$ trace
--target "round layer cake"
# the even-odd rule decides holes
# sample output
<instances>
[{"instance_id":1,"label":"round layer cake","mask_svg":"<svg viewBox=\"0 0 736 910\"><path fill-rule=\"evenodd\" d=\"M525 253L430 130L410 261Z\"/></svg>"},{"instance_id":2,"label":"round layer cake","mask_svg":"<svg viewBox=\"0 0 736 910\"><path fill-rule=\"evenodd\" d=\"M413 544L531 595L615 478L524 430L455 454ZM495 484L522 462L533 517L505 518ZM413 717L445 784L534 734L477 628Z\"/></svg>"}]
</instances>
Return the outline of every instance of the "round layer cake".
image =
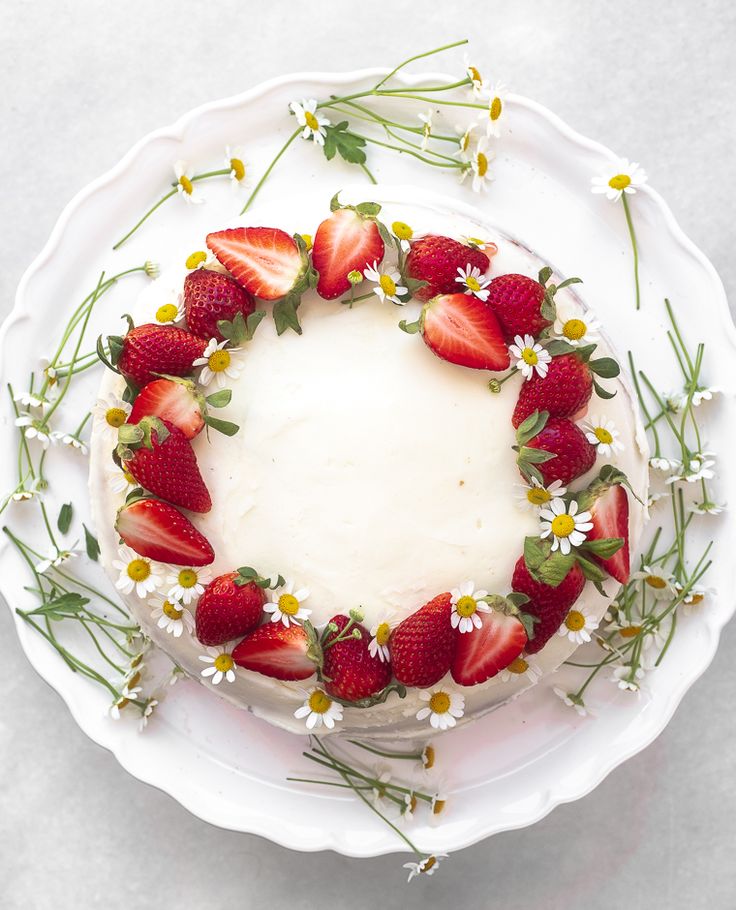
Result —
<instances>
[{"instance_id":1,"label":"round layer cake","mask_svg":"<svg viewBox=\"0 0 736 910\"><path fill-rule=\"evenodd\" d=\"M287 329L280 337L268 315L236 357L240 375L226 380L233 398L215 415L240 426L235 436L201 432L191 443L213 505L206 514L185 513L215 551L208 578L252 566L264 580L282 577L309 596L303 602L318 636L332 618L359 609L367 631L386 621L394 628L438 595L473 581L473 588L506 596L526 537L540 536L539 512L528 506L513 447L518 444L511 420L524 377L516 370L495 394L489 388L490 371L462 367L436 356L418 335L399 330L398 322L417 320L423 304L414 298L402 306L380 301L367 280L356 287L353 307L306 290L297 311L303 334ZM280 680L237 665L214 685L220 674L201 676L217 652L231 653L239 638L209 652L186 624L178 637L158 621L179 567L160 566L157 592L121 595L146 634L188 674L234 704L292 732L307 733L301 707L321 679ZM471 207L408 188L362 187L342 191L340 202L357 204L367 198L381 205L380 221L410 225L414 238L431 234L486 242L492 255L488 278L514 272L534 278L548 263ZM620 376L604 383L614 398L594 398L575 421L615 425L622 448L605 457L600 452L592 469L569 485L571 491L583 490L606 463L623 471L640 500L646 501L647 457L644 435L628 383ZM129 491L110 455L116 441L102 410L96 417L92 434L91 495L104 566L113 581L120 581L120 540L114 523ZM464 697L461 724L496 708L557 668L579 645L557 633L532 659L530 672L501 672L481 684L460 687L448 673L438 688ZM365 708L346 704L332 730L362 735L395 737L428 735L426 690L411 686ZM207 248L204 236L171 260L130 309L136 325L152 322L162 306L179 302L192 251ZM312 236L330 208L291 198L262 207L233 223L212 225L213 232L239 225L265 225ZM575 607L582 613L600 619L618 585L608 578L605 597L588 581ZM569 318L591 319L578 284L559 289L554 300ZM629 494L629 547L634 553L646 516L641 502ZM126 389L122 377L109 371L101 382L100 397L112 404ZM616 356L600 328L596 356ZM396 252L386 247L386 264L396 263ZM212 256L203 267L225 271ZM271 623L275 613L263 612L261 624ZM202 391L210 395L218 386L213 382ZM185 608L195 617L195 598Z\"/></svg>"}]
</instances>

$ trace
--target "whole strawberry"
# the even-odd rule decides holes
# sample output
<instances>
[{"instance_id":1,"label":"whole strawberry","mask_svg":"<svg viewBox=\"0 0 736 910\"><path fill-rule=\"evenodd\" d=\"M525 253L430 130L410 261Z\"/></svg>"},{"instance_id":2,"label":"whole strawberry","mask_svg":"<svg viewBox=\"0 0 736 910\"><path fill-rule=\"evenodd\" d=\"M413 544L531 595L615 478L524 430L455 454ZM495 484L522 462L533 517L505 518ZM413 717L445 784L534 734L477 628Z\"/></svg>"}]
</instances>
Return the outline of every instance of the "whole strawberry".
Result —
<instances>
[{"instance_id":1,"label":"whole strawberry","mask_svg":"<svg viewBox=\"0 0 736 910\"><path fill-rule=\"evenodd\" d=\"M402 684L423 688L429 687L438 681L450 670L455 648L456 636L451 624L451 593L442 593L404 620L393 630L388 644L395 677Z\"/></svg>"},{"instance_id":2,"label":"whole strawberry","mask_svg":"<svg viewBox=\"0 0 736 910\"><path fill-rule=\"evenodd\" d=\"M167 421L154 417L144 417L136 424L124 424L118 432L119 443L116 451L124 467L145 490L173 504L192 511L203 513L211 509L211 499L200 473L194 452L188 439L180 429Z\"/></svg>"},{"instance_id":3,"label":"whole strawberry","mask_svg":"<svg viewBox=\"0 0 736 910\"><path fill-rule=\"evenodd\" d=\"M512 424L516 428L534 411L547 411L551 417L572 417L582 410L589 402L593 389L593 376L587 363L576 354L568 353L552 357L548 365L547 374L543 377L535 373L530 379L523 382L512 418Z\"/></svg>"},{"instance_id":4,"label":"whole strawberry","mask_svg":"<svg viewBox=\"0 0 736 910\"><path fill-rule=\"evenodd\" d=\"M214 646L245 635L258 626L262 616L265 594L264 589L252 581L238 584L237 580L241 577L237 571L217 576L206 587L197 604L195 619L196 625L196 636L203 645Z\"/></svg>"},{"instance_id":5,"label":"whole strawberry","mask_svg":"<svg viewBox=\"0 0 736 910\"><path fill-rule=\"evenodd\" d=\"M224 337L218 328L217 323L223 320L231 322L239 312L245 319L255 311L255 302L252 296L229 275L207 269L199 269L189 273L185 279L183 295L187 326L190 332L199 337L208 340L214 337L221 341Z\"/></svg>"},{"instance_id":6,"label":"whole strawberry","mask_svg":"<svg viewBox=\"0 0 736 910\"><path fill-rule=\"evenodd\" d=\"M457 281L459 274L458 269L477 268L483 276L490 268L490 260L483 251L474 247L465 245L451 238L438 235L426 235L412 242L405 264L406 273L413 279L428 283L416 290L413 296L419 300L426 301L440 294L453 294L462 288Z\"/></svg>"},{"instance_id":7,"label":"whole strawberry","mask_svg":"<svg viewBox=\"0 0 736 910\"><path fill-rule=\"evenodd\" d=\"M205 341L178 327L170 325L144 324L135 328L130 320L130 329L125 336L109 336L108 341L110 355L109 359L103 354L102 338L98 342L98 354L105 364L120 373L131 383L139 388L163 374L174 376L186 376L192 372L194 360L202 356L206 345Z\"/></svg>"},{"instance_id":8,"label":"whole strawberry","mask_svg":"<svg viewBox=\"0 0 736 910\"><path fill-rule=\"evenodd\" d=\"M527 422L522 423L517 431L517 440L519 441L517 462L523 477L533 476L537 471L546 487L557 479L566 485L592 468L596 458L596 447L589 443L582 429L567 418L549 417L542 419L542 428L531 435L521 433ZM547 460L541 460L546 452L553 456ZM532 422L535 415L530 415L526 420ZM546 412L541 412L540 418L546 417Z\"/></svg>"},{"instance_id":9,"label":"whole strawberry","mask_svg":"<svg viewBox=\"0 0 736 910\"><path fill-rule=\"evenodd\" d=\"M328 633L323 643L324 654L322 671L326 691L331 695L346 701L358 701L376 694L385 688L390 682L392 673L390 664L369 653L370 634L364 626L344 615L336 615L329 622L338 628ZM355 637L355 631L359 632L359 637Z\"/></svg>"},{"instance_id":10,"label":"whole strawberry","mask_svg":"<svg viewBox=\"0 0 736 910\"><path fill-rule=\"evenodd\" d=\"M534 624L534 634L525 647L526 652L530 654L537 653L557 631L564 620L570 608L579 597L585 584L585 576L576 562L558 586L554 587L535 580L530 573L522 555L516 563L512 579L512 590L526 595L531 599L523 607L523 611L537 617L539 621Z\"/></svg>"},{"instance_id":11,"label":"whole strawberry","mask_svg":"<svg viewBox=\"0 0 736 910\"><path fill-rule=\"evenodd\" d=\"M510 341L517 335L523 336L528 334L536 338L543 330L553 324L556 315L554 297L557 291L572 284L581 282L579 278L570 278L563 281L558 285L548 283L552 275L552 268L546 267L539 271L538 281L520 274L512 273L497 277L489 285L489 295L487 301L496 315L504 331L506 340Z\"/></svg>"}]
</instances>

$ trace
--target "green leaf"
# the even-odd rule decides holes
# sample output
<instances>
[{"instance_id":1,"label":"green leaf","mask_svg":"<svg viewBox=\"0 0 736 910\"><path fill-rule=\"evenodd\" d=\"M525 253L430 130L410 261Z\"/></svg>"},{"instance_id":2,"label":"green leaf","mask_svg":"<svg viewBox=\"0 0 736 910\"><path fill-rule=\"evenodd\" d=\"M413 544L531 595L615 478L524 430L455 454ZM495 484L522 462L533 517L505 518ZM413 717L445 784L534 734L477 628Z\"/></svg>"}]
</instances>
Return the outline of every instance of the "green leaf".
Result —
<instances>
[{"instance_id":1,"label":"green leaf","mask_svg":"<svg viewBox=\"0 0 736 910\"><path fill-rule=\"evenodd\" d=\"M602 559L608 559L621 549L625 542L623 538L617 537L613 538L601 538L594 540L586 540L580 547L589 552Z\"/></svg>"},{"instance_id":2,"label":"green leaf","mask_svg":"<svg viewBox=\"0 0 736 910\"><path fill-rule=\"evenodd\" d=\"M617 361L610 357L604 357L589 361L589 367L591 371L602 378L616 378L620 373L620 367Z\"/></svg>"},{"instance_id":3,"label":"green leaf","mask_svg":"<svg viewBox=\"0 0 736 910\"><path fill-rule=\"evenodd\" d=\"M330 201L330 211L333 212L337 210L343 208L339 200L339 196L340 190L333 195ZM348 121L342 121L333 128L336 130L342 130L346 129L348 125Z\"/></svg>"},{"instance_id":4,"label":"green leaf","mask_svg":"<svg viewBox=\"0 0 736 910\"><path fill-rule=\"evenodd\" d=\"M96 561L98 560L100 553L100 548L97 539L87 527L84 523L83 526L85 537L85 546L87 555L91 560Z\"/></svg>"},{"instance_id":5,"label":"green leaf","mask_svg":"<svg viewBox=\"0 0 736 910\"><path fill-rule=\"evenodd\" d=\"M616 394L616 390L612 392L606 389L597 382L597 380L593 379L593 386L596 393L599 397L606 400L614 398Z\"/></svg>"},{"instance_id":6,"label":"green leaf","mask_svg":"<svg viewBox=\"0 0 736 910\"><path fill-rule=\"evenodd\" d=\"M273 317L277 333L280 337L287 329L291 329L299 335L303 334L297 315L297 310L299 303L295 298L286 297L274 303L273 312Z\"/></svg>"},{"instance_id":7,"label":"green leaf","mask_svg":"<svg viewBox=\"0 0 736 910\"><path fill-rule=\"evenodd\" d=\"M240 587L252 582L264 589L274 588L282 587L285 583L284 577L279 574L275 583L271 584L270 578L263 577L252 567L240 567L237 571L237 576L234 580L235 584Z\"/></svg>"},{"instance_id":8,"label":"green leaf","mask_svg":"<svg viewBox=\"0 0 736 910\"><path fill-rule=\"evenodd\" d=\"M208 405L214 408L221 408L227 406L230 402L232 398L232 391L229 389L223 389L209 395L204 399Z\"/></svg>"},{"instance_id":9,"label":"green leaf","mask_svg":"<svg viewBox=\"0 0 736 910\"><path fill-rule=\"evenodd\" d=\"M540 433L544 428L549 418L549 413L546 411L534 411L521 423L517 429L516 434L517 443L521 446L525 446L528 441Z\"/></svg>"},{"instance_id":10,"label":"green leaf","mask_svg":"<svg viewBox=\"0 0 736 910\"><path fill-rule=\"evenodd\" d=\"M118 359L122 348L123 338L118 336L108 336L108 345L110 353L110 357L107 356L104 349L104 344L102 334L97 338L96 347L96 353L99 359L107 368L116 373L121 373L116 365Z\"/></svg>"},{"instance_id":11,"label":"green leaf","mask_svg":"<svg viewBox=\"0 0 736 910\"><path fill-rule=\"evenodd\" d=\"M327 160L332 160L337 152L347 163L362 164L366 162L366 155L363 149L366 143L363 138L349 131L347 121L342 121L334 126L325 126L325 139L323 150Z\"/></svg>"},{"instance_id":12,"label":"green leaf","mask_svg":"<svg viewBox=\"0 0 736 910\"><path fill-rule=\"evenodd\" d=\"M71 523L73 511L73 507L71 501L62 505L57 518L57 527L62 534L66 534L69 530Z\"/></svg>"},{"instance_id":13,"label":"green leaf","mask_svg":"<svg viewBox=\"0 0 736 910\"><path fill-rule=\"evenodd\" d=\"M527 568L534 579L555 588L564 580L574 563L576 558L574 553L563 555L559 550L552 552L550 542L533 537L526 537L524 544L524 557Z\"/></svg>"},{"instance_id":14,"label":"green leaf","mask_svg":"<svg viewBox=\"0 0 736 910\"><path fill-rule=\"evenodd\" d=\"M203 419L206 425L228 437L234 436L240 429L238 424L208 415Z\"/></svg>"},{"instance_id":15,"label":"green leaf","mask_svg":"<svg viewBox=\"0 0 736 910\"><path fill-rule=\"evenodd\" d=\"M374 217L380 213L381 209L381 205L373 202L363 202L355 206L355 211L365 216Z\"/></svg>"},{"instance_id":16,"label":"green leaf","mask_svg":"<svg viewBox=\"0 0 736 910\"><path fill-rule=\"evenodd\" d=\"M517 617L522 624L526 633L528 640L532 640L535 636L535 624L539 622L540 618L531 614L522 611L517 614Z\"/></svg>"},{"instance_id":17,"label":"green leaf","mask_svg":"<svg viewBox=\"0 0 736 910\"><path fill-rule=\"evenodd\" d=\"M385 702L392 692L396 692L402 700L406 695L406 687L399 683L391 683L379 692L372 696L354 701L343 700L333 695L330 697L335 701L345 706L357 708L368 708Z\"/></svg>"},{"instance_id":18,"label":"green leaf","mask_svg":"<svg viewBox=\"0 0 736 910\"><path fill-rule=\"evenodd\" d=\"M399 328L403 331L408 334L412 334L421 333L422 323L421 319L419 319L411 323L407 323L406 320L401 320L399 323Z\"/></svg>"},{"instance_id":19,"label":"green leaf","mask_svg":"<svg viewBox=\"0 0 736 910\"><path fill-rule=\"evenodd\" d=\"M563 339L551 339L545 346L549 354L553 357L571 353L577 353L577 348Z\"/></svg>"},{"instance_id":20,"label":"green leaf","mask_svg":"<svg viewBox=\"0 0 736 910\"><path fill-rule=\"evenodd\" d=\"M538 278L539 283L544 286L553 274L553 270L550 266L545 266L539 271Z\"/></svg>"},{"instance_id":21,"label":"green leaf","mask_svg":"<svg viewBox=\"0 0 736 910\"><path fill-rule=\"evenodd\" d=\"M597 565L583 556L578 549L575 558L585 577L595 583L601 583L606 580L607 574Z\"/></svg>"},{"instance_id":22,"label":"green leaf","mask_svg":"<svg viewBox=\"0 0 736 910\"><path fill-rule=\"evenodd\" d=\"M556 290L562 289L571 285L579 283L583 283L581 278L577 277L571 277L564 280L559 284L557 285Z\"/></svg>"}]
</instances>

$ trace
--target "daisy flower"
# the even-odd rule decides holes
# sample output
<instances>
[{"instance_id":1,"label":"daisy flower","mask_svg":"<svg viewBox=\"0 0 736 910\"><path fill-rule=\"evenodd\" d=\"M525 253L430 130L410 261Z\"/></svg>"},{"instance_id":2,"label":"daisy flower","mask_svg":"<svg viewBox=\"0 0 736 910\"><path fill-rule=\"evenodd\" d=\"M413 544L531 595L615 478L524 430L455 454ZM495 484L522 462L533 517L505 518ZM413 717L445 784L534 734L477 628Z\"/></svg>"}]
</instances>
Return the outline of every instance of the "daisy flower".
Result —
<instances>
[{"instance_id":1,"label":"daisy flower","mask_svg":"<svg viewBox=\"0 0 736 910\"><path fill-rule=\"evenodd\" d=\"M176 179L176 188L179 195L187 204L200 204L205 201L195 189L193 181L186 162L179 160L174 165L174 171Z\"/></svg>"},{"instance_id":2,"label":"daisy flower","mask_svg":"<svg viewBox=\"0 0 736 910\"><path fill-rule=\"evenodd\" d=\"M410 242L413 237L413 229L407 224L400 221L394 221L391 226L391 230L393 234L399 241L399 245L402 252L408 252L410 248Z\"/></svg>"},{"instance_id":3,"label":"daisy flower","mask_svg":"<svg viewBox=\"0 0 736 910\"><path fill-rule=\"evenodd\" d=\"M157 595L149 600L149 605L153 607L151 618L157 622L157 626L178 639L186 628L189 633L193 632L195 626L194 619L190 611L180 604L164 597Z\"/></svg>"},{"instance_id":4,"label":"daisy flower","mask_svg":"<svg viewBox=\"0 0 736 910\"><path fill-rule=\"evenodd\" d=\"M478 68L471 63L467 53L464 57L465 73L467 77L471 82L471 90L474 97L481 100L485 97L487 84L483 78Z\"/></svg>"},{"instance_id":5,"label":"daisy flower","mask_svg":"<svg viewBox=\"0 0 736 910\"><path fill-rule=\"evenodd\" d=\"M717 515L723 512L726 507L725 504L718 504L705 499L703 502L695 503L691 503L688 507L688 511L700 515Z\"/></svg>"},{"instance_id":6,"label":"daisy flower","mask_svg":"<svg viewBox=\"0 0 736 910\"><path fill-rule=\"evenodd\" d=\"M513 679L518 679L522 676L526 676L529 681L535 683L542 677L542 670L532 657L519 655L506 668L501 671L499 678L501 682L507 682Z\"/></svg>"},{"instance_id":7,"label":"daisy flower","mask_svg":"<svg viewBox=\"0 0 736 910\"><path fill-rule=\"evenodd\" d=\"M580 308L568 301L556 302L556 316L553 328L554 334L563 339L573 346L584 345L597 342L599 338L599 321L589 313L580 313Z\"/></svg>"},{"instance_id":8,"label":"daisy flower","mask_svg":"<svg viewBox=\"0 0 736 910\"><path fill-rule=\"evenodd\" d=\"M47 358L40 358L39 365L44 375L49 382L49 384L53 386L57 381L57 373L56 369Z\"/></svg>"},{"instance_id":9,"label":"daisy flower","mask_svg":"<svg viewBox=\"0 0 736 910\"><path fill-rule=\"evenodd\" d=\"M230 168L230 179L232 188L237 190L248 186L248 168L244 160L244 149L240 147L235 147L225 146L225 158L226 166Z\"/></svg>"},{"instance_id":10,"label":"daisy flower","mask_svg":"<svg viewBox=\"0 0 736 910\"><path fill-rule=\"evenodd\" d=\"M621 158L615 163L608 165L605 171L598 175L593 177L591 181L591 189L594 194L605 194L606 198L612 201L618 201L623 193L633 194L647 182L647 175L637 162L629 162L626 158Z\"/></svg>"},{"instance_id":11,"label":"daisy flower","mask_svg":"<svg viewBox=\"0 0 736 910\"><path fill-rule=\"evenodd\" d=\"M202 368L199 375L199 383L203 386L207 386L214 380L218 388L224 388L228 378L234 380L239 377L242 366L239 357L232 355L241 355L242 348L227 348L228 341L226 339L218 343L217 338L212 338L208 343L201 357L194 360L193 366Z\"/></svg>"},{"instance_id":12,"label":"daisy flower","mask_svg":"<svg viewBox=\"0 0 736 910\"><path fill-rule=\"evenodd\" d=\"M713 593L712 589L707 589L698 585L692 587L683 600L683 612L687 615L691 615L699 610L705 601L707 595Z\"/></svg>"},{"instance_id":13,"label":"daisy flower","mask_svg":"<svg viewBox=\"0 0 736 910\"><path fill-rule=\"evenodd\" d=\"M54 443L55 439L42 419L33 417L29 412L22 412L14 421L16 427L23 428L23 435L28 440L37 440L41 445L43 449L47 449L50 443Z\"/></svg>"},{"instance_id":14,"label":"daisy flower","mask_svg":"<svg viewBox=\"0 0 736 910\"><path fill-rule=\"evenodd\" d=\"M388 644L392 628L392 621L394 617L394 611L387 611L370 629L371 638L368 646L369 654L373 657L378 657L381 662L387 662L391 659Z\"/></svg>"},{"instance_id":15,"label":"daisy flower","mask_svg":"<svg viewBox=\"0 0 736 910\"><path fill-rule=\"evenodd\" d=\"M137 685L132 680L126 683L121 691L120 697L114 701L108 710L108 715L114 720L120 720L120 710L128 705L132 701L136 700L139 694L142 690L142 687ZM137 674L137 679L140 679L140 674Z\"/></svg>"},{"instance_id":16,"label":"daisy flower","mask_svg":"<svg viewBox=\"0 0 736 910\"><path fill-rule=\"evenodd\" d=\"M386 796L386 786L391 780L391 769L383 766L374 770L374 778L378 784L372 788L372 802L374 806L378 808Z\"/></svg>"},{"instance_id":17,"label":"daisy flower","mask_svg":"<svg viewBox=\"0 0 736 910\"><path fill-rule=\"evenodd\" d=\"M83 441L73 434L56 431L51 433L51 442L58 442L79 452L83 455L88 454L88 445Z\"/></svg>"},{"instance_id":18,"label":"daisy flower","mask_svg":"<svg viewBox=\"0 0 736 910\"><path fill-rule=\"evenodd\" d=\"M569 610L558 630L558 635L562 637L567 637L569 641L579 645L591 641L591 632L595 631L599 625L598 620L587 612L584 608Z\"/></svg>"},{"instance_id":19,"label":"daisy flower","mask_svg":"<svg viewBox=\"0 0 736 910\"><path fill-rule=\"evenodd\" d=\"M326 133L325 127L330 125L330 120L317 113L317 99L304 99L300 102L291 102L289 106L292 113L296 118L299 125L303 127L302 138L306 140L311 139L318 145L323 146Z\"/></svg>"},{"instance_id":20,"label":"daisy flower","mask_svg":"<svg viewBox=\"0 0 736 910\"><path fill-rule=\"evenodd\" d=\"M105 396L97 399L91 410L94 417L101 423L105 438L113 442L117 442L117 431L126 421L131 411L132 406L117 396L110 393Z\"/></svg>"},{"instance_id":21,"label":"daisy flower","mask_svg":"<svg viewBox=\"0 0 736 910\"><path fill-rule=\"evenodd\" d=\"M455 278L455 282L463 285L465 294L477 297L484 302L489 298L490 291L487 289L491 282L491 278L482 275L480 268L471 266L469 263L465 268L457 267L458 277Z\"/></svg>"},{"instance_id":22,"label":"daisy flower","mask_svg":"<svg viewBox=\"0 0 736 910\"><path fill-rule=\"evenodd\" d=\"M547 374L551 357L548 351L530 335L516 335L513 344L508 347L512 359L512 363L522 374L525 380L531 379L536 374L543 379Z\"/></svg>"},{"instance_id":23,"label":"daisy flower","mask_svg":"<svg viewBox=\"0 0 736 910\"><path fill-rule=\"evenodd\" d=\"M310 617L312 611L303 607L303 603L309 598L309 588L302 588L295 590L295 583L289 580L281 587L270 592L270 601L264 605L264 612L271 614L271 622L280 622L286 627L293 623L298 623Z\"/></svg>"},{"instance_id":24,"label":"daisy flower","mask_svg":"<svg viewBox=\"0 0 736 910\"><path fill-rule=\"evenodd\" d=\"M453 609L451 613L451 625L461 633L469 633L482 627L482 621L478 613L487 613L491 611L488 604L481 600L488 595L488 590L476 590L473 581L465 581L457 588L451 589L451 602Z\"/></svg>"},{"instance_id":25,"label":"daisy flower","mask_svg":"<svg viewBox=\"0 0 736 910\"><path fill-rule=\"evenodd\" d=\"M178 294L176 302L167 302L158 307L154 315L154 322L163 325L177 325L183 321L185 314L182 295Z\"/></svg>"},{"instance_id":26,"label":"daisy flower","mask_svg":"<svg viewBox=\"0 0 736 910\"><path fill-rule=\"evenodd\" d=\"M700 405L704 401L708 401L712 400L713 396L722 392L721 387L697 387L694 391L692 397L692 405L696 407Z\"/></svg>"},{"instance_id":27,"label":"daisy flower","mask_svg":"<svg viewBox=\"0 0 736 910\"><path fill-rule=\"evenodd\" d=\"M150 699L146 704L139 721L138 729L140 733L145 729L154 710L159 703L157 699Z\"/></svg>"},{"instance_id":28,"label":"daisy flower","mask_svg":"<svg viewBox=\"0 0 736 910\"><path fill-rule=\"evenodd\" d=\"M464 162L470 162L471 156L471 148L477 124L473 123L466 127L458 126L454 127L458 136L458 147L453 156L458 158Z\"/></svg>"},{"instance_id":29,"label":"daisy flower","mask_svg":"<svg viewBox=\"0 0 736 910\"><path fill-rule=\"evenodd\" d=\"M111 491L119 495L125 495L138 485L133 476L126 470L120 468L112 461L106 466L105 471L107 475L107 484Z\"/></svg>"},{"instance_id":30,"label":"daisy flower","mask_svg":"<svg viewBox=\"0 0 736 910\"><path fill-rule=\"evenodd\" d=\"M487 148L487 143L485 138L481 138L478 142L470 158L470 168L469 170L472 174L472 190L477 193L484 192L487 188L487 184L494 179L490 171L490 163L495 157L494 153ZM464 169L461 173L460 180L462 183L468 173L468 169Z\"/></svg>"},{"instance_id":31,"label":"daisy flower","mask_svg":"<svg viewBox=\"0 0 736 910\"><path fill-rule=\"evenodd\" d=\"M119 571L119 577L115 584L116 589L125 595L135 592L138 597L143 598L154 591L161 585L163 568L161 565L141 556L126 545L122 545L118 552L118 558L112 561L112 566Z\"/></svg>"},{"instance_id":32,"label":"daisy flower","mask_svg":"<svg viewBox=\"0 0 736 910\"><path fill-rule=\"evenodd\" d=\"M663 570L644 564L640 570L631 574L630 581L642 580L646 585L648 593L654 596L655 599L668 599L676 594L676 588L674 580L670 575L664 573Z\"/></svg>"},{"instance_id":33,"label":"daisy flower","mask_svg":"<svg viewBox=\"0 0 736 910\"><path fill-rule=\"evenodd\" d=\"M363 274L365 278L376 283L373 291L382 302L388 301L402 306L405 302L398 298L407 293L407 288L399 284L401 277L397 269L384 265L379 266L376 260L372 266L364 269Z\"/></svg>"},{"instance_id":34,"label":"daisy flower","mask_svg":"<svg viewBox=\"0 0 736 910\"><path fill-rule=\"evenodd\" d=\"M535 511L543 507L554 499L563 497L568 490L559 479L546 486L540 481L532 477L528 484L515 484L515 493L520 508Z\"/></svg>"},{"instance_id":35,"label":"daisy flower","mask_svg":"<svg viewBox=\"0 0 736 910\"><path fill-rule=\"evenodd\" d=\"M566 706L574 708L578 715L585 716L593 714L586 706L582 698L572 693L568 693L558 687L554 687L553 692Z\"/></svg>"},{"instance_id":36,"label":"daisy flower","mask_svg":"<svg viewBox=\"0 0 736 910\"><path fill-rule=\"evenodd\" d=\"M433 112L430 108L425 115L425 113L419 113L418 118L423 125L422 130L421 150L425 150L428 142L431 136Z\"/></svg>"},{"instance_id":37,"label":"daisy flower","mask_svg":"<svg viewBox=\"0 0 736 910\"><path fill-rule=\"evenodd\" d=\"M454 727L457 719L462 717L464 713L465 700L463 695L449 691L441 687L430 690L420 690L418 696L421 701L427 704L416 713L416 719L421 721L428 718L433 729L444 730Z\"/></svg>"},{"instance_id":38,"label":"daisy flower","mask_svg":"<svg viewBox=\"0 0 736 910\"><path fill-rule=\"evenodd\" d=\"M51 568L55 568L61 565L71 559L75 558L79 555L72 550L59 550L55 548L48 553L48 555L36 564L35 571L39 574L43 574Z\"/></svg>"},{"instance_id":39,"label":"daisy flower","mask_svg":"<svg viewBox=\"0 0 736 910\"><path fill-rule=\"evenodd\" d=\"M224 678L229 684L235 681L234 662L230 653L223 648L218 649L208 646L206 655L200 655L198 660L209 665L200 672L203 678L209 678L213 685L219 685Z\"/></svg>"},{"instance_id":40,"label":"daisy flower","mask_svg":"<svg viewBox=\"0 0 736 910\"><path fill-rule=\"evenodd\" d=\"M500 82L495 85L488 87L487 91L489 99L488 109L486 113L481 115L481 121L485 118L486 126L486 136L499 138L501 134L500 128L505 109L506 86Z\"/></svg>"},{"instance_id":41,"label":"daisy flower","mask_svg":"<svg viewBox=\"0 0 736 910\"><path fill-rule=\"evenodd\" d=\"M609 680L617 685L619 689L628 691L639 692L640 688L640 681L645 675L643 668L638 667L634 670L630 665L624 664L625 665L615 666Z\"/></svg>"},{"instance_id":42,"label":"daisy flower","mask_svg":"<svg viewBox=\"0 0 736 910\"><path fill-rule=\"evenodd\" d=\"M47 403L45 399L38 395L30 391L18 394L14 398L15 403L27 408L34 409L42 408Z\"/></svg>"},{"instance_id":43,"label":"daisy flower","mask_svg":"<svg viewBox=\"0 0 736 910\"><path fill-rule=\"evenodd\" d=\"M437 870L442 859L446 858L448 854L438 854L428 856L418 862L410 862L403 864L403 868L409 870L409 875L407 881L410 882L415 877L422 874L433 875Z\"/></svg>"},{"instance_id":44,"label":"daisy flower","mask_svg":"<svg viewBox=\"0 0 736 910\"><path fill-rule=\"evenodd\" d=\"M587 511L578 513L578 504L574 500L568 507L561 498L555 498L551 503L549 508L540 510L540 538L545 539L552 536L552 552L559 550L564 555L570 554L571 548L580 546L585 540L588 531L592 529L591 513Z\"/></svg>"},{"instance_id":45,"label":"daisy flower","mask_svg":"<svg viewBox=\"0 0 736 910\"><path fill-rule=\"evenodd\" d=\"M171 600L181 601L184 605L189 605L201 595L206 587L212 579L212 571L207 567L177 567L172 567L166 579L166 583L168 587L167 597Z\"/></svg>"},{"instance_id":46,"label":"daisy flower","mask_svg":"<svg viewBox=\"0 0 736 910\"><path fill-rule=\"evenodd\" d=\"M625 447L619 439L619 432L616 428L614 422L604 417L591 417L583 427L587 441L596 447L599 455L605 457L611 457L617 452L623 451Z\"/></svg>"},{"instance_id":47,"label":"daisy flower","mask_svg":"<svg viewBox=\"0 0 736 910\"><path fill-rule=\"evenodd\" d=\"M333 729L336 722L342 720L343 714L343 706L329 697L322 689L315 687L309 691L305 693L306 697L304 702L294 713L294 717L298 719L305 719L307 730L312 730L323 726L329 729Z\"/></svg>"},{"instance_id":48,"label":"daisy flower","mask_svg":"<svg viewBox=\"0 0 736 910\"><path fill-rule=\"evenodd\" d=\"M649 459L649 466L653 469L665 473L671 471L680 471L683 465L679 461L660 456L656 456Z\"/></svg>"},{"instance_id":49,"label":"daisy flower","mask_svg":"<svg viewBox=\"0 0 736 910\"><path fill-rule=\"evenodd\" d=\"M40 491L38 488L38 481L35 477L27 487L24 480L10 496L9 499L15 502L25 502L37 497L40 498Z\"/></svg>"}]
</instances>

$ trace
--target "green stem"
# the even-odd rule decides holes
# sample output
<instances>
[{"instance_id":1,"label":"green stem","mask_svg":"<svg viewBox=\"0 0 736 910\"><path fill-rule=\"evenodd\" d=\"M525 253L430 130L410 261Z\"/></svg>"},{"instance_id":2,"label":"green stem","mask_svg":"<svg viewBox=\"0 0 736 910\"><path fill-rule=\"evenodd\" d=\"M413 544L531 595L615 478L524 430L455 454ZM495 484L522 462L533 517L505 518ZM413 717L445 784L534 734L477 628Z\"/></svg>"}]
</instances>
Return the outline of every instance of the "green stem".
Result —
<instances>
[{"instance_id":1,"label":"green stem","mask_svg":"<svg viewBox=\"0 0 736 910\"><path fill-rule=\"evenodd\" d=\"M302 132L302 127L298 127L290 136L275 156L251 193L240 213L241 215L246 212L280 159L292 143Z\"/></svg>"},{"instance_id":2,"label":"green stem","mask_svg":"<svg viewBox=\"0 0 736 910\"><path fill-rule=\"evenodd\" d=\"M400 63L384 77L374 86L374 92L379 89L402 69L411 63L440 53L450 49L468 44L468 39L462 39L410 57Z\"/></svg>"},{"instance_id":3,"label":"green stem","mask_svg":"<svg viewBox=\"0 0 736 910\"><path fill-rule=\"evenodd\" d=\"M177 194L178 190L174 188L157 201L140 219L124 236L113 245L112 249L117 250L157 211L165 202Z\"/></svg>"},{"instance_id":4,"label":"green stem","mask_svg":"<svg viewBox=\"0 0 736 910\"><path fill-rule=\"evenodd\" d=\"M628 229L632 245L634 266L634 274L636 294L636 309L640 310L639 262L638 247L634 228L626 192L621 195Z\"/></svg>"}]
</instances>

